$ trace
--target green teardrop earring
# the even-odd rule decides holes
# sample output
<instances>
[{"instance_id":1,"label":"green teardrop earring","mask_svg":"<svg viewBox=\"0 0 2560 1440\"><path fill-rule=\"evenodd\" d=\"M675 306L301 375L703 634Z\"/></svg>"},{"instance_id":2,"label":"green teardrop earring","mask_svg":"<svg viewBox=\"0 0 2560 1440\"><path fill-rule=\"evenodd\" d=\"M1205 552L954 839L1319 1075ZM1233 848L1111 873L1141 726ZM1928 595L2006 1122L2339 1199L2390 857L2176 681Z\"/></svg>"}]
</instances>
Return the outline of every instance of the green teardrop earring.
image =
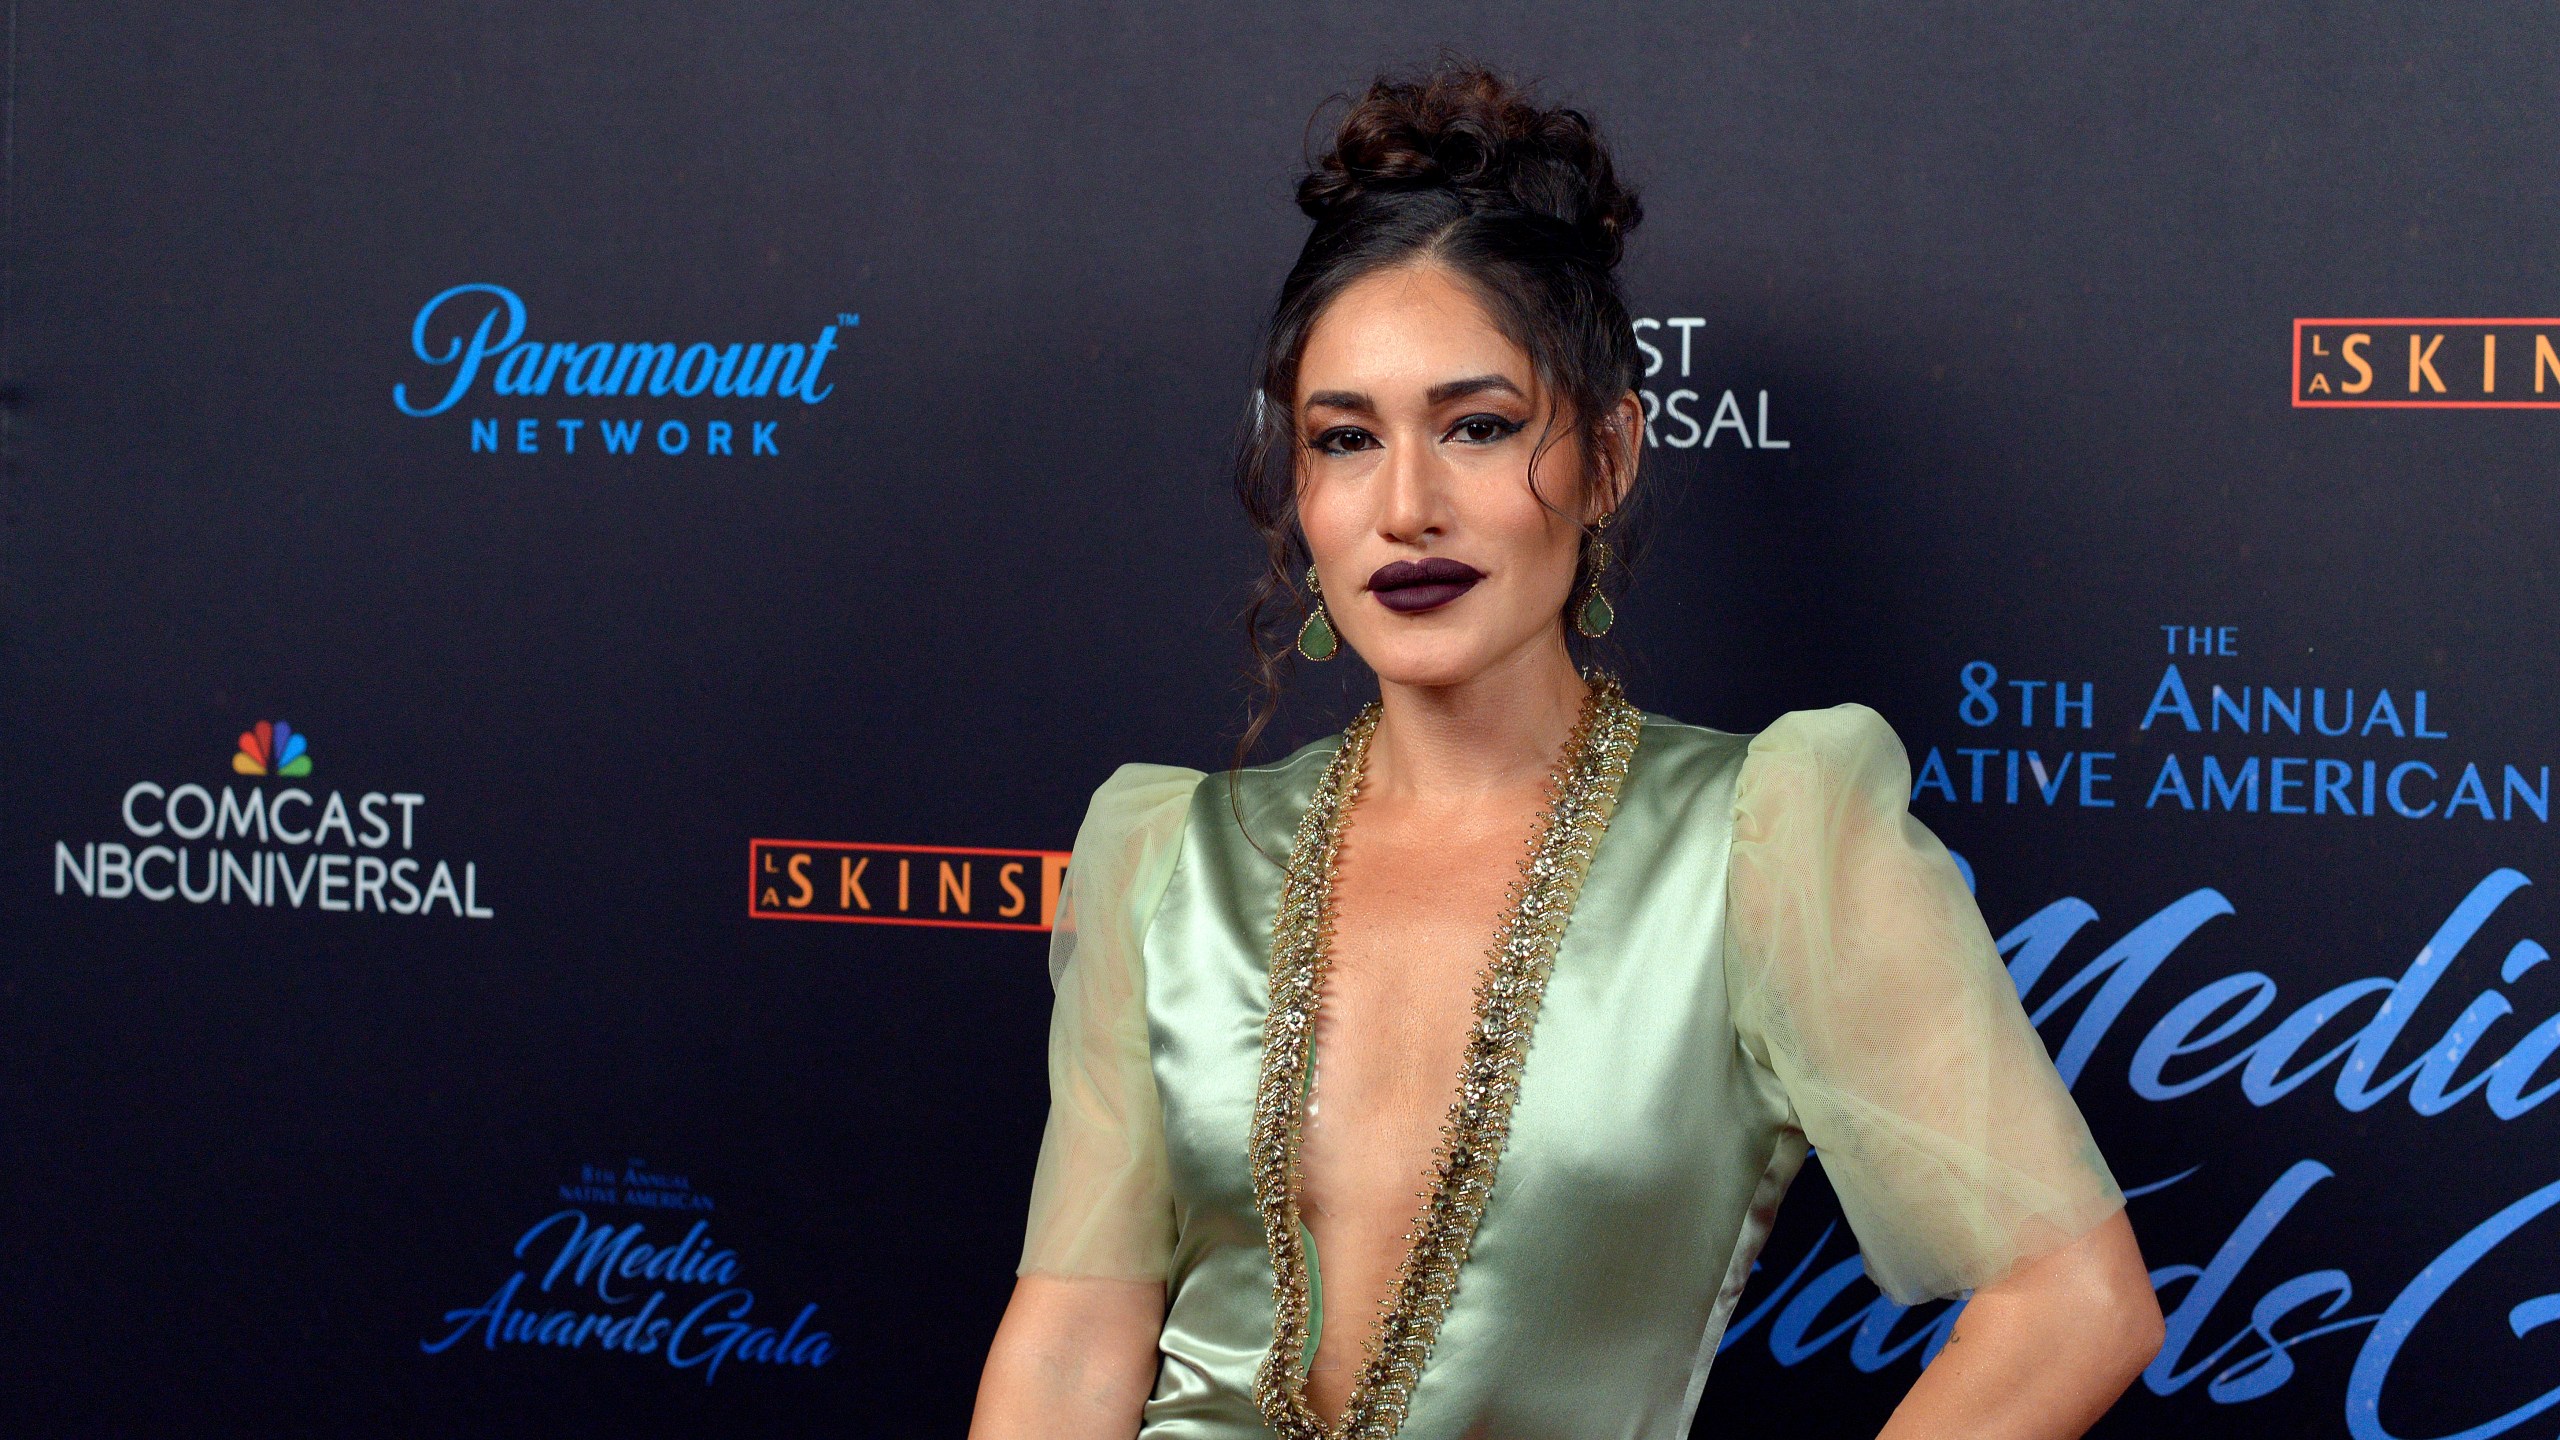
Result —
<instances>
[{"instance_id":1,"label":"green teardrop earring","mask_svg":"<svg viewBox=\"0 0 2560 1440\"><path fill-rule=\"evenodd\" d=\"M1612 513L1602 515L1595 523L1588 544L1589 549L1590 578L1586 599L1575 615L1575 629L1586 638L1597 638L1606 633L1614 623L1614 610L1601 590L1600 580L1610 561L1611 552L1599 535L1613 517Z\"/></svg>"},{"instance_id":2,"label":"green teardrop earring","mask_svg":"<svg viewBox=\"0 0 2560 1440\"><path fill-rule=\"evenodd\" d=\"M1296 648L1303 657L1312 662L1322 662L1333 658L1339 651L1339 640L1330 623L1322 597L1315 567L1311 564L1307 573L1307 584L1314 603L1297 636Z\"/></svg>"}]
</instances>

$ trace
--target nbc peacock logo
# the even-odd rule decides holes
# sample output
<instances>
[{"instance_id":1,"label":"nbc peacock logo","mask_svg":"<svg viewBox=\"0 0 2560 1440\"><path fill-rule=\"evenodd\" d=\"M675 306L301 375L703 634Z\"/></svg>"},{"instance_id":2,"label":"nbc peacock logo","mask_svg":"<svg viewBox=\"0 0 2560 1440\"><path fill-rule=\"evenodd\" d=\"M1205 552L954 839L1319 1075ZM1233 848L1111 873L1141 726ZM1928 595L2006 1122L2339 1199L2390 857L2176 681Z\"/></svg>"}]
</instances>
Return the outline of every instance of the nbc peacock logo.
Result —
<instances>
[{"instance_id":1,"label":"nbc peacock logo","mask_svg":"<svg viewBox=\"0 0 2560 1440\"><path fill-rule=\"evenodd\" d=\"M232 768L236 773L255 776L303 777L312 773L313 763L308 751L308 736L295 731L287 722L259 720L252 729L240 734L237 751L232 758Z\"/></svg>"}]
</instances>

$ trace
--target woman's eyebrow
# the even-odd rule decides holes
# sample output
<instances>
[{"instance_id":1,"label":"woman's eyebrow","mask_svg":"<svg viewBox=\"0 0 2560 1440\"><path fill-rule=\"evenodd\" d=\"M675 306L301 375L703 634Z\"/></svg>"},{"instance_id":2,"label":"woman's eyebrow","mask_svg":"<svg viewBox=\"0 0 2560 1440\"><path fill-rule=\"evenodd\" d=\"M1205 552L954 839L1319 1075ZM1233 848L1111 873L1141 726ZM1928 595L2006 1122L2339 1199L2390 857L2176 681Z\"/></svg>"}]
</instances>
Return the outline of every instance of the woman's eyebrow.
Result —
<instances>
[{"instance_id":1,"label":"woman's eyebrow","mask_svg":"<svg viewBox=\"0 0 2560 1440\"><path fill-rule=\"evenodd\" d=\"M1526 396L1519 387L1506 377L1496 374L1487 374L1443 383L1432 388L1428 393L1428 402L1434 407L1459 398L1486 393L1504 393L1526 400Z\"/></svg>"},{"instance_id":2,"label":"woman's eyebrow","mask_svg":"<svg viewBox=\"0 0 2560 1440\"><path fill-rule=\"evenodd\" d=\"M1501 393L1524 399L1528 398L1516 383L1499 374L1486 374L1444 382L1431 388L1426 395L1427 404L1435 407L1460 398L1487 393ZM1377 413L1375 402L1365 393L1340 390L1311 392L1304 403L1304 409L1310 411L1321 408L1373 415Z\"/></svg>"}]
</instances>

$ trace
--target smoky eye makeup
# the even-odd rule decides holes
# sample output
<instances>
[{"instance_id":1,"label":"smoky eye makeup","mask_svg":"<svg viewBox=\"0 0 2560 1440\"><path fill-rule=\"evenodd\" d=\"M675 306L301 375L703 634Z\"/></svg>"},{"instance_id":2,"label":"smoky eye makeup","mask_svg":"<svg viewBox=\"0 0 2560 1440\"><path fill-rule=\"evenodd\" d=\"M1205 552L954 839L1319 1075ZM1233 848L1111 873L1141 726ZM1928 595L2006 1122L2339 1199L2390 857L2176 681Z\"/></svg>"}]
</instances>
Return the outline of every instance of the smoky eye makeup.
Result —
<instances>
[{"instance_id":1,"label":"smoky eye makeup","mask_svg":"<svg viewBox=\"0 0 2560 1440\"><path fill-rule=\"evenodd\" d=\"M1315 432L1307 436L1304 443L1307 448L1321 454L1337 456L1350 454L1375 444L1375 438L1367 431L1357 426L1333 426Z\"/></svg>"},{"instance_id":2,"label":"smoky eye makeup","mask_svg":"<svg viewBox=\"0 0 2560 1440\"><path fill-rule=\"evenodd\" d=\"M1442 442L1481 446L1496 444L1522 432L1530 422L1524 418L1516 420L1495 412L1475 412L1454 420L1442 433ZM1379 447L1381 442L1368 428L1354 425L1332 425L1305 433L1300 442L1305 449L1328 456L1343 456Z\"/></svg>"},{"instance_id":3,"label":"smoky eye makeup","mask_svg":"<svg viewBox=\"0 0 2560 1440\"><path fill-rule=\"evenodd\" d=\"M1497 413L1479 412L1461 418L1451 425L1444 438L1464 443L1481 445L1497 443L1526 429L1527 421L1511 419Z\"/></svg>"}]
</instances>

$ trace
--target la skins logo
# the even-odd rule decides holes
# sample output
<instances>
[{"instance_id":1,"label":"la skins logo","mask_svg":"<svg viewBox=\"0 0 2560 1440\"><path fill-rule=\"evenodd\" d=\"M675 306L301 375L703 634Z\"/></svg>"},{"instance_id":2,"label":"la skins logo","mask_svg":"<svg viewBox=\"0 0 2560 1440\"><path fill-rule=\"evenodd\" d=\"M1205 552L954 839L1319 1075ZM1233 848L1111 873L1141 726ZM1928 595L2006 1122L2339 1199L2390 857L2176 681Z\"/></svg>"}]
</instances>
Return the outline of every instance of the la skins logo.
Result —
<instances>
[{"instance_id":1,"label":"la skins logo","mask_svg":"<svg viewBox=\"0 0 2560 1440\"><path fill-rule=\"evenodd\" d=\"M749 915L754 918L1031 931L1052 929L1070 852L770 839L750 840Z\"/></svg>"},{"instance_id":2,"label":"la skins logo","mask_svg":"<svg viewBox=\"0 0 2560 1440\"><path fill-rule=\"evenodd\" d=\"M2313 409L2560 409L2560 318L2374 318L2370 319L2296 319L2293 326L2292 406Z\"/></svg>"},{"instance_id":3,"label":"la skins logo","mask_svg":"<svg viewBox=\"0 0 2560 1440\"><path fill-rule=\"evenodd\" d=\"M125 787L117 812L123 838L55 842L53 893L96 900L233 905L355 914L492 920L475 860L450 860L422 849L428 796L413 790L270 787L256 781L306 779L314 773L311 740L288 722L261 720L239 735L229 768L247 784L139 779Z\"/></svg>"}]
</instances>

